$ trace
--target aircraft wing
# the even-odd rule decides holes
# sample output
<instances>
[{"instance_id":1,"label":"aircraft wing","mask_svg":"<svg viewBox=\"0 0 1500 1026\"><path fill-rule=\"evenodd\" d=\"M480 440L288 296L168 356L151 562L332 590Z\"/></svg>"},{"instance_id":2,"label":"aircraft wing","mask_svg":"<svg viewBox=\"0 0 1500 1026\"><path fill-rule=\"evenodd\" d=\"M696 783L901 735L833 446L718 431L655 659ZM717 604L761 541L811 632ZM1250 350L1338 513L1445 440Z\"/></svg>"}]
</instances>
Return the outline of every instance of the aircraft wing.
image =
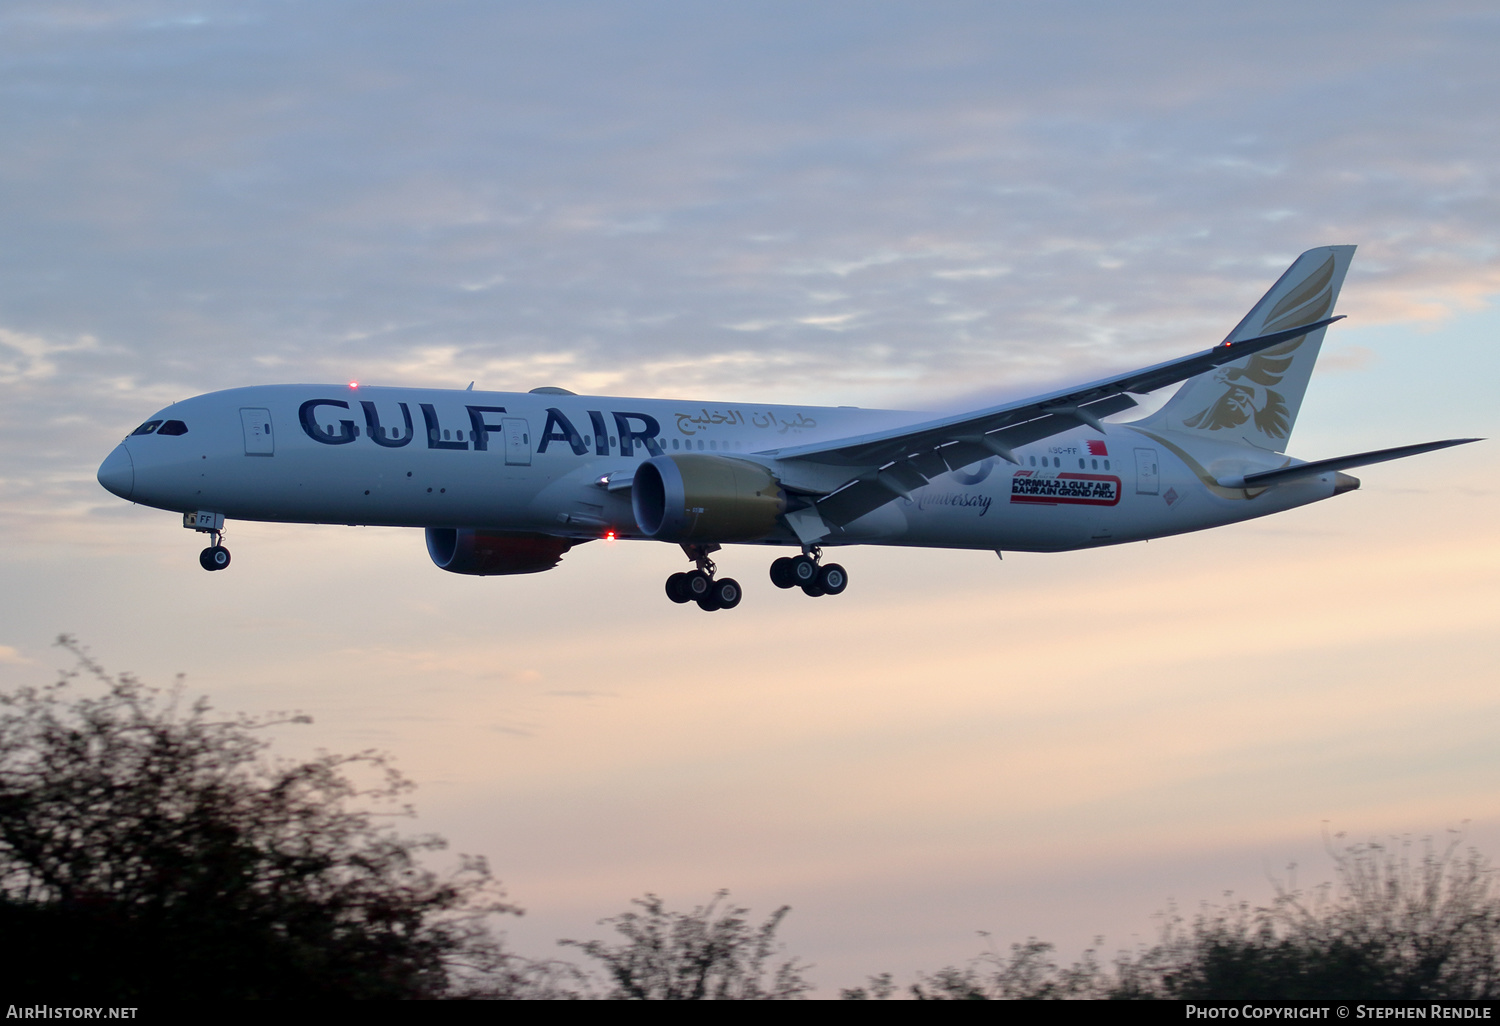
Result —
<instances>
[{"instance_id":1,"label":"aircraft wing","mask_svg":"<svg viewBox=\"0 0 1500 1026\"><path fill-rule=\"evenodd\" d=\"M1117 376L1019 401L878 432L758 453L782 461L801 461L860 470L850 481L812 502L824 523L842 526L900 496L905 496L932 478L995 455L1018 464L1012 449L1085 425L1099 429L1102 418L1137 406L1131 394L1144 394L1260 352L1342 319L1336 316L1250 339L1223 343L1205 351Z\"/></svg>"}]
</instances>

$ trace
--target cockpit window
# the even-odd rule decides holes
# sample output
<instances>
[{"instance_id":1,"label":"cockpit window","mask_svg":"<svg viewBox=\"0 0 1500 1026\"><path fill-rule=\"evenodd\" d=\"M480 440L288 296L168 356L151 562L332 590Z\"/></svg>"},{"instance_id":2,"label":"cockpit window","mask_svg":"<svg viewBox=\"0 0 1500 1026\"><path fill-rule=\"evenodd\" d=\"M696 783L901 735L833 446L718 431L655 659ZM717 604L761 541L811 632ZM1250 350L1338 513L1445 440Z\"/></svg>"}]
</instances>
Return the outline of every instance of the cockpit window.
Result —
<instances>
[{"instance_id":1,"label":"cockpit window","mask_svg":"<svg viewBox=\"0 0 1500 1026\"><path fill-rule=\"evenodd\" d=\"M160 420L152 420L144 423L133 432L132 435L147 435L153 433L164 423Z\"/></svg>"},{"instance_id":2,"label":"cockpit window","mask_svg":"<svg viewBox=\"0 0 1500 1026\"><path fill-rule=\"evenodd\" d=\"M179 420L166 420L157 431L158 435L182 435L187 433L188 429L187 425L183 422Z\"/></svg>"}]
</instances>

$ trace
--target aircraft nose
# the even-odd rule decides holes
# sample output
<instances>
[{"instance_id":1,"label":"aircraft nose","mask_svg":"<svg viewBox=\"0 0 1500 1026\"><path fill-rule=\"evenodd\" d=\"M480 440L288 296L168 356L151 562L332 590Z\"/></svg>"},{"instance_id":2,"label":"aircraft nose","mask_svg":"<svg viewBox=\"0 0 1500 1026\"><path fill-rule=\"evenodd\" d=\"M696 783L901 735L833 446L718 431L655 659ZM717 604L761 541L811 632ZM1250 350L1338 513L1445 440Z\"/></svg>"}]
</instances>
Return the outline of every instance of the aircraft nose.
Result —
<instances>
[{"instance_id":1,"label":"aircraft nose","mask_svg":"<svg viewBox=\"0 0 1500 1026\"><path fill-rule=\"evenodd\" d=\"M97 473L97 479L104 488L123 499L129 499L133 493L134 481L134 469L132 459L122 443L116 447L106 458L100 466Z\"/></svg>"}]
</instances>

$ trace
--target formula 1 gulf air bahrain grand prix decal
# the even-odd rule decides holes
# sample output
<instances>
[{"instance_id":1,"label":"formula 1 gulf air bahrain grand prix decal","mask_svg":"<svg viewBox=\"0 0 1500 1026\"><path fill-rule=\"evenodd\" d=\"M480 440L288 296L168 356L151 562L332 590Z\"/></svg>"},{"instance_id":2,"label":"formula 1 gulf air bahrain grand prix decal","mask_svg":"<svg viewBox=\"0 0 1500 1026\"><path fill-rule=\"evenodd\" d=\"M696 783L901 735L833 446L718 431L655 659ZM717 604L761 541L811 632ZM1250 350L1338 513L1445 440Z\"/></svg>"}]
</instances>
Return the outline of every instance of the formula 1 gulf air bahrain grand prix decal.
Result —
<instances>
[{"instance_id":1,"label":"formula 1 gulf air bahrain grand prix decal","mask_svg":"<svg viewBox=\"0 0 1500 1026\"><path fill-rule=\"evenodd\" d=\"M1096 506L1115 506L1120 500L1121 481L1117 476L1072 472L1049 474L1023 470L1016 472L1012 479L1010 503L1046 504L1076 504Z\"/></svg>"}]
</instances>

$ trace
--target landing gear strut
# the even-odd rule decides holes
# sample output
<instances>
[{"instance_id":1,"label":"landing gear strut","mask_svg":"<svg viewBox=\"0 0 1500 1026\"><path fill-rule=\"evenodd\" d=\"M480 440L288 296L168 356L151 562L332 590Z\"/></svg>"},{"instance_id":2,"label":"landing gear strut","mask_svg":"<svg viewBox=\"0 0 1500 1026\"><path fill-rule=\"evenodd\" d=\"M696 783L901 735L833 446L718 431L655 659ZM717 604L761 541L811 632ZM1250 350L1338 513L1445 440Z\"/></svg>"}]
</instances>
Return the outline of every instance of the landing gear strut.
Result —
<instances>
[{"instance_id":1,"label":"landing gear strut","mask_svg":"<svg viewBox=\"0 0 1500 1026\"><path fill-rule=\"evenodd\" d=\"M692 571L672 574L666 581L666 593L673 602L681 604L694 601L705 611L734 608L741 601L742 591L738 582L731 578L716 579L715 575L717 567L708 555L718 549L718 545L683 544L682 548L688 557L694 561L696 568Z\"/></svg>"},{"instance_id":2,"label":"landing gear strut","mask_svg":"<svg viewBox=\"0 0 1500 1026\"><path fill-rule=\"evenodd\" d=\"M778 588L787 589L799 587L809 596L836 595L842 593L847 587L848 579L846 570L838 563L821 564L822 551L818 546L804 546L803 553L795 557L782 557L772 562L770 569L771 580Z\"/></svg>"}]
</instances>

